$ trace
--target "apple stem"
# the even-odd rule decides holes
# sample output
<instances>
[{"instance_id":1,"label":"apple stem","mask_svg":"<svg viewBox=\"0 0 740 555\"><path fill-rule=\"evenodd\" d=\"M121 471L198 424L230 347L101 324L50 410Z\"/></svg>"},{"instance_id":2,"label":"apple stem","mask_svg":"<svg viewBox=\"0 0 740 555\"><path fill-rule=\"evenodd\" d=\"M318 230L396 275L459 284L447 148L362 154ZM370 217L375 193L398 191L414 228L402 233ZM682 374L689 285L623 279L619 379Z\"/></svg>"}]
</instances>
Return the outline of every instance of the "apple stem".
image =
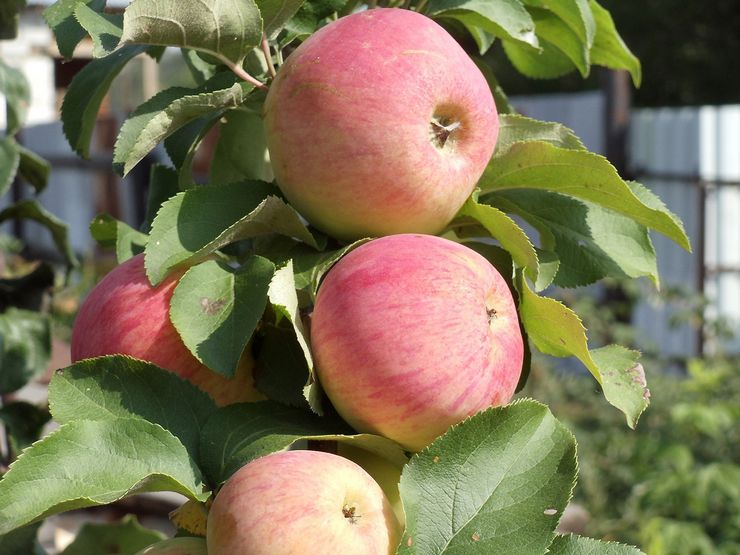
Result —
<instances>
[{"instance_id":1,"label":"apple stem","mask_svg":"<svg viewBox=\"0 0 740 555\"><path fill-rule=\"evenodd\" d=\"M403 9L410 9L411 5L411 0L404 0L404 1L401 7Z\"/></svg>"},{"instance_id":2,"label":"apple stem","mask_svg":"<svg viewBox=\"0 0 740 555\"><path fill-rule=\"evenodd\" d=\"M233 62L224 56L220 55L219 54L218 59L240 78L245 81L253 85L257 88L266 90L268 86L252 76L240 65Z\"/></svg>"},{"instance_id":3,"label":"apple stem","mask_svg":"<svg viewBox=\"0 0 740 555\"><path fill-rule=\"evenodd\" d=\"M424 13L425 8L427 3L427 0L420 0L418 4L416 6L416 11L419 13Z\"/></svg>"},{"instance_id":4,"label":"apple stem","mask_svg":"<svg viewBox=\"0 0 740 555\"><path fill-rule=\"evenodd\" d=\"M270 75L274 78L276 74L275 66L273 61L269 44L268 40L265 34L263 34L261 44L261 46Z\"/></svg>"},{"instance_id":5,"label":"apple stem","mask_svg":"<svg viewBox=\"0 0 740 555\"><path fill-rule=\"evenodd\" d=\"M367 3L368 10L369 9L373 9L377 7L377 0L368 0Z\"/></svg>"}]
</instances>

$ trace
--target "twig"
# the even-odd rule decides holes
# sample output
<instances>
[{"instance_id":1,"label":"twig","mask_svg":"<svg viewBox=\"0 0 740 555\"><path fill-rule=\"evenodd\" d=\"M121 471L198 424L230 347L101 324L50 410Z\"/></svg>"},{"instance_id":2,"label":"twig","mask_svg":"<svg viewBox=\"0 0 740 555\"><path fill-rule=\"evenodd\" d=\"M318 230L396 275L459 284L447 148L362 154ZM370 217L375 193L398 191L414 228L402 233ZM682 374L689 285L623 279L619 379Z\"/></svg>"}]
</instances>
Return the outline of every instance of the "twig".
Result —
<instances>
[{"instance_id":1,"label":"twig","mask_svg":"<svg viewBox=\"0 0 740 555\"><path fill-rule=\"evenodd\" d=\"M262 39L261 46L270 75L274 78L276 76L276 72L274 63L272 57L268 40L265 34L263 34Z\"/></svg>"},{"instance_id":2,"label":"twig","mask_svg":"<svg viewBox=\"0 0 740 555\"><path fill-rule=\"evenodd\" d=\"M244 70L244 68L225 57L219 54L218 59L222 62L236 75L243 80L252 84L257 88L267 90L268 86L252 76Z\"/></svg>"}]
</instances>

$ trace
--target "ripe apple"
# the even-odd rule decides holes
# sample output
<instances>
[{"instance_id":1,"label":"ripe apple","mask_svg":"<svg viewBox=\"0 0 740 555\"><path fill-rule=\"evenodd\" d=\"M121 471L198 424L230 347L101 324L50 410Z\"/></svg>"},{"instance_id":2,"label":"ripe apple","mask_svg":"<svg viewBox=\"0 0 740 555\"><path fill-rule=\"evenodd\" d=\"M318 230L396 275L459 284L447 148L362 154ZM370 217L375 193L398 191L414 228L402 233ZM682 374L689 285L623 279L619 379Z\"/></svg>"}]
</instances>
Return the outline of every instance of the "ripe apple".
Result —
<instances>
[{"instance_id":1,"label":"ripe apple","mask_svg":"<svg viewBox=\"0 0 740 555\"><path fill-rule=\"evenodd\" d=\"M394 553L400 538L401 530L388 500L378 484L358 465L337 455L313 451L289 451L274 453L250 462L231 477L217 495L209 513L207 528L208 553L223 555L331 555L350 553L357 555L377 555Z\"/></svg>"},{"instance_id":2,"label":"ripe apple","mask_svg":"<svg viewBox=\"0 0 740 555\"><path fill-rule=\"evenodd\" d=\"M206 539L193 537L180 537L162 541L152 545L137 553L137 555L208 555L206 543Z\"/></svg>"},{"instance_id":3,"label":"ripe apple","mask_svg":"<svg viewBox=\"0 0 740 555\"><path fill-rule=\"evenodd\" d=\"M485 78L457 42L440 26L420 13L399 9L373 9L346 16L322 28L300 45L287 59L269 89L264 110L268 146L277 182L287 198L312 224L335 237L345 240L407 232L438 233L453 217L475 187L495 148L499 125L495 103Z\"/></svg>"},{"instance_id":4,"label":"ripe apple","mask_svg":"<svg viewBox=\"0 0 740 555\"><path fill-rule=\"evenodd\" d=\"M375 433L390 438L412 451L418 451L446 431L448 427L485 408L507 403L513 395L521 373L523 358L523 342L514 301L505 280L485 258L465 246L439 237L405 234L376 239L350 252L331 269L319 289L311 324L311 338L315 363L320 382L339 414L359 431Z\"/></svg>"},{"instance_id":5,"label":"ripe apple","mask_svg":"<svg viewBox=\"0 0 740 555\"><path fill-rule=\"evenodd\" d=\"M210 370L196 359L185 346L169 318L169 304L178 280L183 272L173 274L156 287L152 287L145 274L143 255L137 255L115 268L98 283L85 300L74 322L71 346L72 361L112 354L124 354L150 362L177 374L205 391L220 405L264 398L254 387L253 371L254 361L248 353L242 356L236 375L232 380Z\"/></svg>"}]
</instances>

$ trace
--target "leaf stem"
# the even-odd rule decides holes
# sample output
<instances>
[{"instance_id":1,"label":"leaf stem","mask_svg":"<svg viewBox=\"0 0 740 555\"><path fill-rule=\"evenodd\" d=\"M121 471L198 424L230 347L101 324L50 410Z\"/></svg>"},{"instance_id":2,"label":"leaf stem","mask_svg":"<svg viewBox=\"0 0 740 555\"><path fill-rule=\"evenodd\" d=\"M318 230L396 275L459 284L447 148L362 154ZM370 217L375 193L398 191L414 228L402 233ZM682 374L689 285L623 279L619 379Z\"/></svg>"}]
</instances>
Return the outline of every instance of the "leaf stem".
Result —
<instances>
[{"instance_id":1,"label":"leaf stem","mask_svg":"<svg viewBox=\"0 0 740 555\"><path fill-rule=\"evenodd\" d=\"M224 56L220 55L217 58L222 62L236 75L243 80L252 84L257 88L266 90L268 86L252 76L239 64L233 62Z\"/></svg>"},{"instance_id":2,"label":"leaf stem","mask_svg":"<svg viewBox=\"0 0 740 555\"><path fill-rule=\"evenodd\" d=\"M264 55L268 70L273 79L276 75L276 71L274 63L272 57L268 40L265 34L263 34L261 44L262 51Z\"/></svg>"}]
</instances>

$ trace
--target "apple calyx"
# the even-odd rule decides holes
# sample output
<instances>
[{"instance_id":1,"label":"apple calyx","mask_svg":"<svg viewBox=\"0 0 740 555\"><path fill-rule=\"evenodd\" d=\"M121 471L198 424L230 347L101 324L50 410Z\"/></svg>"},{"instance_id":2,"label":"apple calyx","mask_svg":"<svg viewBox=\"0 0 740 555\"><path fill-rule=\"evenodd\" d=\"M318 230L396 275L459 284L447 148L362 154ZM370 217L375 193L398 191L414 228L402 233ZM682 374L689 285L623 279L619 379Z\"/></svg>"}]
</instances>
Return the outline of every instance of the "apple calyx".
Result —
<instances>
[{"instance_id":1,"label":"apple calyx","mask_svg":"<svg viewBox=\"0 0 740 555\"><path fill-rule=\"evenodd\" d=\"M492 307L487 309L488 321L490 325L497 317L497 312L495 308Z\"/></svg>"},{"instance_id":2,"label":"apple calyx","mask_svg":"<svg viewBox=\"0 0 740 555\"><path fill-rule=\"evenodd\" d=\"M431 139L434 145L439 149L444 149L447 143L452 137L455 132L461 128L463 122L444 116L433 116L430 122Z\"/></svg>"},{"instance_id":3,"label":"apple calyx","mask_svg":"<svg viewBox=\"0 0 740 555\"><path fill-rule=\"evenodd\" d=\"M355 504L345 504L342 510L344 516L350 524L356 524L361 515L356 514L357 508Z\"/></svg>"}]
</instances>

